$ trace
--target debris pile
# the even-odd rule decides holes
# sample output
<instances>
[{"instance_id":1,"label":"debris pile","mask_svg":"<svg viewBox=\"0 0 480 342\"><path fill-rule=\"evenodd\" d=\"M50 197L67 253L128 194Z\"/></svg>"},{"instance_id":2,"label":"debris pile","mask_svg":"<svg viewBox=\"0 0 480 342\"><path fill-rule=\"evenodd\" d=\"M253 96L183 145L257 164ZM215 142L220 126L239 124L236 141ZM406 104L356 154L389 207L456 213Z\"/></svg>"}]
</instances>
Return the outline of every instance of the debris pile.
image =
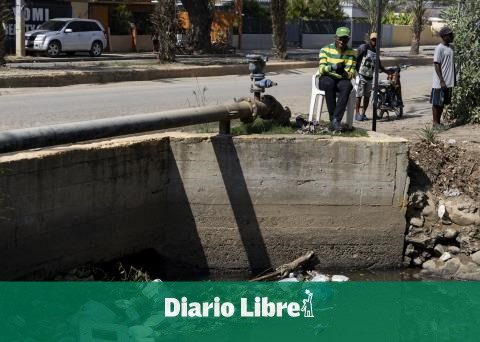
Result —
<instances>
[{"instance_id":1,"label":"debris pile","mask_svg":"<svg viewBox=\"0 0 480 342\"><path fill-rule=\"evenodd\" d=\"M342 282L347 281L350 279L343 275L329 275L318 272L312 269L316 262L314 251L309 251L309 252L291 262L276 268L273 272L259 276L250 281L276 280L280 282L299 282L303 281L320 282Z\"/></svg>"},{"instance_id":2,"label":"debris pile","mask_svg":"<svg viewBox=\"0 0 480 342\"><path fill-rule=\"evenodd\" d=\"M405 266L422 267L423 275L449 279L480 280L480 154L461 148L451 141L433 145L422 142L414 144L410 150L410 172L411 184L407 212L407 226L404 262Z\"/></svg>"},{"instance_id":3,"label":"debris pile","mask_svg":"<svg viewBox=\"0 0 480 342\"><path fill-rule=\"evenodd\" d=\"M463 194L475 200L480 200L480 154L468 149L461 147L461 144L451 141L432 144L422 141L410 144L410 176L412 180L411 188L417 187L425 190L429 190L436 196L441 196L446 191L445 197Z\"/></svg>"}]
</instances>

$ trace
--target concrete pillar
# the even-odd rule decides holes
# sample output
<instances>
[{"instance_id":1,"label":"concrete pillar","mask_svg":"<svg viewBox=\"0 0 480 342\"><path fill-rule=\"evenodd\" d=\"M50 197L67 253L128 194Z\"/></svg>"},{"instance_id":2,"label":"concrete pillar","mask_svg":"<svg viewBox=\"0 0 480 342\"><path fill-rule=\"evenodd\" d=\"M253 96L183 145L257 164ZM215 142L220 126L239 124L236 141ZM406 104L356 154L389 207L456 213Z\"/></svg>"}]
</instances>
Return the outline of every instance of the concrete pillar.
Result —
<instances>
[{"instance_id":1,"label":"concrete pillar","mask_svg":"<svg viewBox=\"0 0 480 342\"><path fill-rule=\"evenodd\" d=\"M16 0L15 13L15 22L16 44L16 56L25 56L25 19L23 15L24 0Z\"/></svg>"}]
</instances>

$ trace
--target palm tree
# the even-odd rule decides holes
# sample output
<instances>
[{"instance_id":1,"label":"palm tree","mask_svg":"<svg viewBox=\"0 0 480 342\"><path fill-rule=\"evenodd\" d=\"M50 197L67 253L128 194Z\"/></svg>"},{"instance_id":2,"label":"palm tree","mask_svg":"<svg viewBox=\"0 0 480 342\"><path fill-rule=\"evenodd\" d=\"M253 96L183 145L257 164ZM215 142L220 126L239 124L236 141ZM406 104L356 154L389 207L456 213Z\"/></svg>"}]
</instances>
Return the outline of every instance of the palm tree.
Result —
<instances>
[{"instance_id":1,"label":"palm tree","mask_svg":"<svg viewBox=\"0 0 480 342\"><path fill-rule=\"evenodd\" d=\"M310 18L310 11L311 7L309 5L309 0L289 0L288 2L287 13L287 17L289 21L293 21L299 19L303 19Z\"/></svg>"},{"instance_id":2,"label":"palm tree","mask_svg":"<svg viewBox=\"0 0 480 342\"><path fill-rule=\"evenodd\" d=\"M421 34L427 22L427 18L425 16L426 8L424 0L410 0L405 2L405 8L406 12L411 14L412 18L412 26L411 28L412 32L412 36L410 54L419 54L419 51Z\"/></svg>"},{"instance_id":3,"label":"palm tree","mask_svg":"<svg viewBox=\"0 0 480 342\"><path fill-rule=\"evenodd\" d=\"M8 0L0 0L0 66L6 65L5 64L5 49L6 37L5 26L7 22L11 17Z\"/></svg>"},{"instance_id":4,"label":"palm tree","mask_svg":"<svg viewBox=\"0 0 480 342\"><path fill-rule=\"evenodd\" d=\"M211 46L211 36L210 36L213 17L214 1L208 0L181 0L183 5L188 13L189 19L191 25L190 34L190 41L195 53L203 53L209 51Z\"/></svg>"},{"instance_id":5,"label":"palm tree","mask_svg":"<svg viewBox=\"0 0 480 342\"><path fill-rule=\"evenodd\" d=\"M272 26L273 33L272 35L273 45L273 53L276 58L283 59L287 58L286 26L287 8L287 0L271 0Z\"/></svg>"},{"instance_id":6,"label":"palm tree","mask_svg":"<svg viewBox=\"0 0 480 342\"><path fill-rule=\"evenodd\" d=\"M151 17L154 31L153 33L154 37L158 39L159 44L158 49L158 58L161 63L175 62L175 50L176 36L175 32L176 24L176 19L175 0L163 0L155 5L154 10Z\"/></svg>"},{"instance_id":7,"label":"palm tree","mask_svg":"<svg viewBox=\"0 0 480 342\"><path fill-rule=\"evenodd\" d=\"M370 26L369 33L376 30L377 8L377 0L353 0L353 4L362 10L367 16L367 20ZM389 0L381 0L381 17L383 17L386 12L388 8Z\"/></svg>"},{"instance_id":8,"label":"palm tree","mask_svg":"<svg viewBox=\"0 0 480 342\"><path fill-rule=\"evenodd\" d=\"M336 20L341 20L345 15L342 8L339 0L306 0L310 3L311 9L310 14L312 18L318 18Z\"/></svg>"}]
</instances>

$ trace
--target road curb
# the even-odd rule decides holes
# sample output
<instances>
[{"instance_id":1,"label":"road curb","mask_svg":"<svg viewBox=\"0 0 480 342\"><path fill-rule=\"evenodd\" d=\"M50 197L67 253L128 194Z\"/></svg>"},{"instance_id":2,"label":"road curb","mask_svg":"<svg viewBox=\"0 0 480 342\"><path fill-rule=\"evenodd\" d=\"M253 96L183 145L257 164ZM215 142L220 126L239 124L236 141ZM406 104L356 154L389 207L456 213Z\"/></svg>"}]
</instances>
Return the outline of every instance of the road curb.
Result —
<instances>
[{"instance_id":1,"label":"road curb","mask_svg":"<svg viewBox=\"0 0 480 342\"><path fill-rule=\"evenodd\" d=\"M0 80L0 88L44 87L56 87L80 84L97 84L117 82L140 81L147 81L171 78L198 77L235 75L245 75L249 74L248 68L246 64L234 64L228 65L190 66L186 65L182 66L172 66L159 69L121 69L94 71L67 71L63 74L15 75L4 75ZM313 68L319 65L317 61L300 61L278 62L273 61L268 63L266 70L269 72L277 72L288 70L306 68ZM384 58L383 62L385 66L389 66L399 64L409 64L418 66L423 65L430 65L432 62L431 57L420 56L422 57L406 57Z\"/></svg>"}]
</instances>

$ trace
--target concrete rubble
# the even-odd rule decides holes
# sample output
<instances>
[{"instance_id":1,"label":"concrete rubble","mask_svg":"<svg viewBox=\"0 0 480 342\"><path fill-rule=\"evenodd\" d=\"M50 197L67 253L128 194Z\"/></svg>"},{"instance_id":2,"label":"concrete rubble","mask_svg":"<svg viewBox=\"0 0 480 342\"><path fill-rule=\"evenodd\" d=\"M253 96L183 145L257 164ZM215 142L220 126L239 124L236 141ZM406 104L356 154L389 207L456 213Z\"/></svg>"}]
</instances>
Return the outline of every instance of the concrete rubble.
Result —
<instances>
[{"instance_id":1,"label":"concrete rubble","mask_svg":"<svg viewBox=\"0 0 480 342\"><path fill-rule=\"evenodd\" d=\"M407 215L407 230L404 263L406 266L421 267L421 274L430 277L437 277L447 279L472 280L480 280L480 216L479 203L466 196L458 194L453 198L449 196L453 191L445 191L439 199L430 191L425 192L418 190L409 196Z\"/></svg>"}]
</instances>

